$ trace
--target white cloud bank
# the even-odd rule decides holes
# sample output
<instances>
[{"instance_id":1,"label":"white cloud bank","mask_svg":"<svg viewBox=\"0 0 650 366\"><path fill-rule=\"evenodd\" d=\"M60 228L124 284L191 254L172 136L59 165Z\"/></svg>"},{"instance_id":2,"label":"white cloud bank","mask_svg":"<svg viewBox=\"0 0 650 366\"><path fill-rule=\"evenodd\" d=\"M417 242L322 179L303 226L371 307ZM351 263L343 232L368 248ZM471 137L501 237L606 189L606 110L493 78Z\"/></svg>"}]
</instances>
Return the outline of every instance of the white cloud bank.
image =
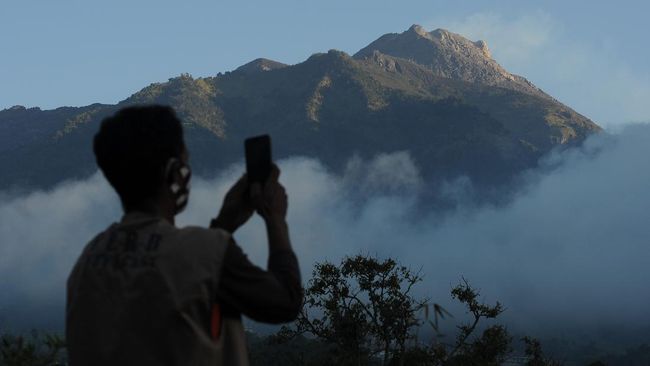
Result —
<instances>
[{"instance_id":1,"label":"white cloud bank","mask_svg":"<svg viewBox=\"0 0 650 366\"><path fill-rule=\"evenodd\" d=\"M468 208L443 216L433 212L423 214L417 204L417 192L425 188L407 152L381 155L370 161L353 159L344 177L332 175L316 160L295 157L281 162L282 177L290 196L289 219L294 246L301 261L304 279L308 279L313 261L336 260L345 255L362 252L394 257L414 268L421 267L427 279L420 287L421 293L444 305L451 303L448 293L451 286L464 276L481 289L488 301L501 300L508 309L504 315L512 324L538 330L598 326L648 326L650 301L647 280L650 276L650 213L650 170L646 159L650 154L650 125L634 125L623 129L616 136L591 138L582 148L553 157L558 168L549 173L540 174L506 207ZM64 286L68 272L86 241L121 215L116 197L100 174L85 181L66 183L50 192L39 192L4 200L0 206L0 327L14 324L28 327L61 326L63 318ZM217 212L224 192L244 169L236 165L214 181L194 180L189 208L179 219L180 224L206 224ZM261 220L255 219L235 236L256 263L265 264L266 246ZM360 204L350 202L352 187L362 187L373 192Z\"/></svg>"}]
</instances>

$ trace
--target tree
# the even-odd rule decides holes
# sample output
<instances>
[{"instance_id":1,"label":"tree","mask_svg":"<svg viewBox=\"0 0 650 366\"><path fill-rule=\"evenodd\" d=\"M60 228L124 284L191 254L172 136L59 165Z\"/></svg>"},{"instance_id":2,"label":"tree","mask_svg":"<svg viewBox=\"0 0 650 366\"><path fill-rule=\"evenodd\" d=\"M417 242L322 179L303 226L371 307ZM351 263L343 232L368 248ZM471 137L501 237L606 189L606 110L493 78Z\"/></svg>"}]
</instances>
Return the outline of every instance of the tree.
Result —
<instances>
[{"instance_id":1,"label":"tree","mask_svg":"<svg viewBox=\"0 0 650 366\"><path fill-rule=\"evenodd\" d=\"M413 337L412 329L420 324L417 314L427 300L414 298L411 294L412 287L423 279L418 272L414 272L392 259L381 260L372 256L357 255L352 257L345 257L339 266L328 262L317 263L305 293L305 305L294 326L282 328L281 333L286 339L308 333L334 346L334 362L341 364L367 364L372 360L380 360L382 366L400 360L407 350L407 341Z\"/></svg>"},{"instance_id":2,"label":"tree","mask_svg":"<svg viewBox=\"0 0 650 366\"><path fill-rule=\"evenodd\" d=\"M339 266L328 262L315 264L313 276L305 290L305 301L302 311L293 326L285 327L273 338L276 343L288 342L304 335L310 335L333 351L325 364L355 365L382 364L389 365L500 365L512 351L512 338L505 327L499 324L486 327L478 336L479 324L483 319L495 319L505 310L501 304L489 305L480 301L480 293L471 287L466 279L451 290L452 297L465 305L471 317L470 323L458 325L458 332L452 344L443 343L436 339L428 346L407 341L414 339L417 329L427 322L438 334L438 316L450 315L439 305L433 304L435 322L429 320L427 311L424 319L418 316L421 310L429 310L427 300L412 297L412 288L423 279L420 272L415 272L391 259L380 259L367 255L357 255L352 257L345 257Z\"/></svg>"},{"instance_id":3,"label":"tree","mask_svg":"<svg viewBox=\"0 0 650 366\"><path fill-rule=\"evenodd\" d=\"M540 341L534 338L526 336L521 339L525 345L525 354L529 357L529 361L527 362L527 366L559 366L562 364L554 360L548 359L544 354Z\"/></svg>"},{"instance_id":4,"label":"tree","mask_svg":"<svg viewBox=\"0 0 650 366\"><path fill-rule=\"evenodd\" d=\"M497 324L485 328L480 336L474 336L482 319L495 319L505 310L499 302L492 306L479 301L480 292L470 286L469 282L463 278L461 282L451 290L451 296L465 305L471 317L470 323L461 324L457 326L459 331L453 343L449 344L434 339L428 350L429 358L427 362L419 364L436 365L500 365L512 351L511 344L512 338L505 327ZM429 322L435 332L439 333L437 321L435 323Z\"/></svg>"},{"instance_id":5,"label":"tree","mask_svg":"<svg viewBox=\"0 0 650 366\"><path fill-rule=\"evenodd\" d=\"M498 300L494 306L479 302L480 292L472 288L467 280L463 278L461 283L452 289L451 293L452 297L465 305L472 319L470 323L458 325L459 332L455 344L451 349L442 359L447 364L467 364L498 365L503 362L506 355L511 352L510 344L512 339L508 334L506 328L500 325L494 325L485 329L480 337L474 339L470 342L470 337L474 334L481 319L495 319L505 310Z\"/></svg>"},{"instance_id":6,"label":"tree","mask_svg":"<svg viewBox=\"0 0 650 366\"><path fill-rule=\"evenodd\" d=\"M31 337L17 336L7 334L3 334L0 338L0 365L15 366L49 366L62 364L65 357L65 343L62 337L52 334L45 334L40 336L38 332L33 331Z\"/></svg>"}]
</instances>

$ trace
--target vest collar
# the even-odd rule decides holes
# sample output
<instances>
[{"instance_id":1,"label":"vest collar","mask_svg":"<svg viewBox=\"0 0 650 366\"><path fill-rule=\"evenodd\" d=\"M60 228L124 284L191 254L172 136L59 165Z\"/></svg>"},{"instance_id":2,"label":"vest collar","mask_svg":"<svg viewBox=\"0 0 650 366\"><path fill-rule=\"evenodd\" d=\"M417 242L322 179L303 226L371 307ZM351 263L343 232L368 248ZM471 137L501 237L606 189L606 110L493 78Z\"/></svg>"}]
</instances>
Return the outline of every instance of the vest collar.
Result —
<instances>
[{"instance_id":1,"label":"vest collar","mask_svg":"<svg viewBox=\"0 0 650 366\"><path fill-rule=\"evenodd\" d=\"M140 211L133 211L123 215L119 224L123 225L146 224L160 220L164 220L162 217L157 215Z\"/></svg>"}]
</instances>

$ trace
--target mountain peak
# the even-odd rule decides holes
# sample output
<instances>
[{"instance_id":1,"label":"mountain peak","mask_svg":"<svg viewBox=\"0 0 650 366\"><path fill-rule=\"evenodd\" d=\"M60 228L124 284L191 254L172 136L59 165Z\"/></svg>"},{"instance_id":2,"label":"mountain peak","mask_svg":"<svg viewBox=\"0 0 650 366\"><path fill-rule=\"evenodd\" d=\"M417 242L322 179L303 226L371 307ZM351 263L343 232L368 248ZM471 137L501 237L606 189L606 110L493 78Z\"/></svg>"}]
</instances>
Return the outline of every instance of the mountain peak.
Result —
<instances>
[{"instance_id":1,"label":"mountain peak","mask_svg":"<svg viewBox=\"0 0 650 366\"><path fill-rule=\"evenodd\" d=\"M461 39L465 39L465 38L459 35L442 28L438 28L428 33L429 36L440 40L445 40L448 38L452 37L456 37Z\"/></svg>"},{"instance_id":2,"label":"mountain peak","mask_svg":"<svg viewBox=\"0 0 650 366\"><path fill-rule=\"evenodd\" d=\"M239 67L235 70L236 72L251 73L269 71L289 66L280 62L264 58L258 58Z\"/></svg>"},{"instance_id":3,"label":"mountain peak","mask_svg":"<svg viewBox=\"0 0 650 366\"><path fill-rule=\"evenodd\" d=\"M429 32L422 26L414 24L406 31L398 34L394 33L382 36L355 54L355 59L364 59L372 57L373 51L378 51L384 54L409 60L426 67L432 71L436 76L511 89L548 98L546 94L522 77L509 73L493 59L486 42L482 40L472 41L458 34L439 28Z\"/></svg>"},{"instance_id":4,"label":"mountain peak","mask_svg":"<svg viewBox=\"0 0 650 366\"><path fill-rule=\"evenodd\" d=\"M438 28L430 32L420 25L414 24L404 33L410 33L427 39L436 42L463 44L473 44L487 59L492 57L486 42L482 40L472 42L461 35L454 33L442 28Z\"/></svg>"},{"instance_id":5,"label":"mountain peak","mask_svg":"<svg viewBox=\"0 0 650 366\"><path fill-rule=\"evenodd\" d=\"M408 30L400 35L413 35L433 41L443 41L449 38L454 36L458 37L463 38L462 36L452 33L445 29L439 28L429 32L422 26L417 24L413 24Z\"/></svg>"},{"instance_id":6,"label":"mountain peak","mask_svg":"<svg viewBox=\"0 0 650 366\"><path fill-rule=\"evenodd\" d=\"M424 37L428 36L428 34L425 28L419 25L415 24L413 24L408 30L407 32L411 32Z\"/></svg>"}]
</instances>

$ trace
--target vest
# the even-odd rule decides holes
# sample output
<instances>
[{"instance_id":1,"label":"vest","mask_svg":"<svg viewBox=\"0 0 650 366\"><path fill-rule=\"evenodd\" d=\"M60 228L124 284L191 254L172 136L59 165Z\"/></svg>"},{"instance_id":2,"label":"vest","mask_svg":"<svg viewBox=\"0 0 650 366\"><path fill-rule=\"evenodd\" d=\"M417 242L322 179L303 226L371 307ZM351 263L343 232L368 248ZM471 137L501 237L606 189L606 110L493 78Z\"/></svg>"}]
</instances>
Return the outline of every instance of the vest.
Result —
<instances>
[{"instance_id":1,"label":"vest","mask_svg":"<svg viewBox=\"0 0 650 366\"><path fill-rule=\"evenodd\" d=\"M177 228L161 218L141 213L129 213L118 223L113 224L87 244L68 278L66 310L66 336L70 366L147 365L248 366L245 335L240 318L220 318L215 296L220 279L225 250L231 239L230 234L222 230L197 227Z\"/></svg>"}]
</instances>

